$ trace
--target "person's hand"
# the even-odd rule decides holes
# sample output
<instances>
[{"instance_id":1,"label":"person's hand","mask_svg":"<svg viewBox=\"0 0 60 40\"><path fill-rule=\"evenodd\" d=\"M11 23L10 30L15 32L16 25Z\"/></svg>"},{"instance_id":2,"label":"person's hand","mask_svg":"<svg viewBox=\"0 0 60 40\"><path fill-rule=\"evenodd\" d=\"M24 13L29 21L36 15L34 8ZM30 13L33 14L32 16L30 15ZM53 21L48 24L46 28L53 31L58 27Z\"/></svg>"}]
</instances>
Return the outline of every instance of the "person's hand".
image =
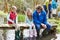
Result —
<instances>
[{"instance_id":1,"label":"person's hand","mask_svg":"<svg viewBox=\"0 0 60 40\"><path fill-rule=\"evenodd\" d=\"M14 24L15 24L13 20L12 22Z\"/></svg>"},{"instance_id":2,"label":"person's hand","mask_svg":"<svg viewBox=\"0 0 60 40\"><path fill-rule=\"evenodd\" d=\"M42 26L45 30L47 27L45 24L41 23Z\"/></svg>"},{"instance_id":3,"label":"person's hand","mask_svg":"<svg viewBox=\"0 0 60 40\"><path fill-rule=\"evenodd\" d=\"M32 28L33 27L36 25L32 24Z\"/></svg>"}]
</instances>

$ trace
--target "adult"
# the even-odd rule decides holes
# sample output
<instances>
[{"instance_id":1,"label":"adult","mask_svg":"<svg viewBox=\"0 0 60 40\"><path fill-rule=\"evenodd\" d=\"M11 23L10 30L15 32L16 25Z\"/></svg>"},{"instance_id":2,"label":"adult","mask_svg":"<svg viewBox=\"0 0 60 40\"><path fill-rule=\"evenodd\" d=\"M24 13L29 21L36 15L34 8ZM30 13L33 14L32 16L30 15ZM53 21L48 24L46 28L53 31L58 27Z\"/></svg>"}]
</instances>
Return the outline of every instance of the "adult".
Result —
<instances>
[{"instance_id":1,"label":"adult","mask_svg":"<svg viewBox=\"0 0 60 40\"><path fill-rule=\"evenodd\" d=\"M47 31L49 31L51 27L47 22L46 12L43 10L42 6L38 5L36 8L36 9L33 13L33 21L35 25L37 32L37 36L40 36L39 31L40 33L40 29L42 26L43 29L47 29Z\"/></svg>"}]
</instances>

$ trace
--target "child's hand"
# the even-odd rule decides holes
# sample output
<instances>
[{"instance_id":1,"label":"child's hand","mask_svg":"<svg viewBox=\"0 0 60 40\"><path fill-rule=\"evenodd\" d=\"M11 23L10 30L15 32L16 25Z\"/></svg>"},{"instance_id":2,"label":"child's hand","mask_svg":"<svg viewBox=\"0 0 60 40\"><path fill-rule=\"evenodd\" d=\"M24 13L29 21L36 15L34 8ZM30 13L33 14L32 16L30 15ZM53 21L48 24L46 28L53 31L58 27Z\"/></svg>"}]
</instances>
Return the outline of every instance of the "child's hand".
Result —
<instances>
[{"instance_id":1,"label":"child's hand","mask_svg":"<svg viewBox=\"0 0 60 40\"><path fill-rule=\"evenodd\" d=\"M15 24L13 20L12 22L14 24Z\"/></svg>"},{"instance_id":2,"label":"child's hand","mask_svg":"<svg viewBox=\"0 0 60 40\"><path fill-rule=\"evenodd\" d=\"M32 24L33 27L36 25Z\"/></svg>"}]
</instances>

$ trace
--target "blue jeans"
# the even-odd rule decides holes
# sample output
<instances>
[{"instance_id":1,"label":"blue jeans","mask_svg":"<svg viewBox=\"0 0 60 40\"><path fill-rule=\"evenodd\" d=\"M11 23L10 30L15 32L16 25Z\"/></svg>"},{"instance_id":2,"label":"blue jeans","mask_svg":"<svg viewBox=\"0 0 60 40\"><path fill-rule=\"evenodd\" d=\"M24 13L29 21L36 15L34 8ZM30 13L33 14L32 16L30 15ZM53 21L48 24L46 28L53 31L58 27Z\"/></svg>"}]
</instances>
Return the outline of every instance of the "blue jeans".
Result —
<instances>
[{"instance_id":1,"label":"blue jeans","mask_svg":"<svg viewBox=\"0 0 60 40\"><path fill-rule=\"evenodd\" d=\"M41 25L38 25L36 26L37 36L39 36L39 32L40 32ZM48 24L44 24L47 26L47 30L48 32L51 28L52 27Z\"/></svg>"},{"instance_id":2,"label":"blue jeans","mask_svg":"<svg viewBox=\"0 0 60 40\"><path fill-rule=\"evenodd\" d=\"M46 24L48 32L51 28L51 25L50 24Z\"/></svg>"},{"instance_id":3,"label":"blue jeans","mask_svg":"<svg viewBox=\"0 0 60 40\"><path fill-rule=\"evenodd\" d=\"M43 26L39 25L36 25L36 30L39 31L41 30L39 29ZM52 25L46 24L45 25L47 26L47 30L50 30L51 26Z\"/></svg>"}]
</instances>

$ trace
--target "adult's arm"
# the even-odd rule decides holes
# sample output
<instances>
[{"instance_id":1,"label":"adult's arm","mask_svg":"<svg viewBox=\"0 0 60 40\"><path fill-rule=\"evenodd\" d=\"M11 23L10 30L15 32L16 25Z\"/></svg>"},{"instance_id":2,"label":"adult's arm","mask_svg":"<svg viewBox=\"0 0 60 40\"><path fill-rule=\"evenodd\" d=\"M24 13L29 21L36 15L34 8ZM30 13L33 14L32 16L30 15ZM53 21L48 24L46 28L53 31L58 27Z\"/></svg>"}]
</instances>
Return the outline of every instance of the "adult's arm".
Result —
<instances>
[{"instance_id":1,"label":"adult's arm","mask_svg":"<svg viewBox=\"0 0 60 40\"><path fill-rule=\"evenodd\" d=\"M38 25L36 24L41 25L41 22L39 21L37 16L36 13L33 13L33 20L34 24Z\"/></svg>"},{"instance_id":2,"label":"adult's arm","mask_svg":"<svg viewBox=\"0 0 60 40\"><path fill-rule=\"evenodd\" d=\"M47 15L45 11L43 15L44 15L44 21L43 19L44 22L42 23L46 24L47 22L47 16L45 15Z\"/></svg>"}]
</instances>

